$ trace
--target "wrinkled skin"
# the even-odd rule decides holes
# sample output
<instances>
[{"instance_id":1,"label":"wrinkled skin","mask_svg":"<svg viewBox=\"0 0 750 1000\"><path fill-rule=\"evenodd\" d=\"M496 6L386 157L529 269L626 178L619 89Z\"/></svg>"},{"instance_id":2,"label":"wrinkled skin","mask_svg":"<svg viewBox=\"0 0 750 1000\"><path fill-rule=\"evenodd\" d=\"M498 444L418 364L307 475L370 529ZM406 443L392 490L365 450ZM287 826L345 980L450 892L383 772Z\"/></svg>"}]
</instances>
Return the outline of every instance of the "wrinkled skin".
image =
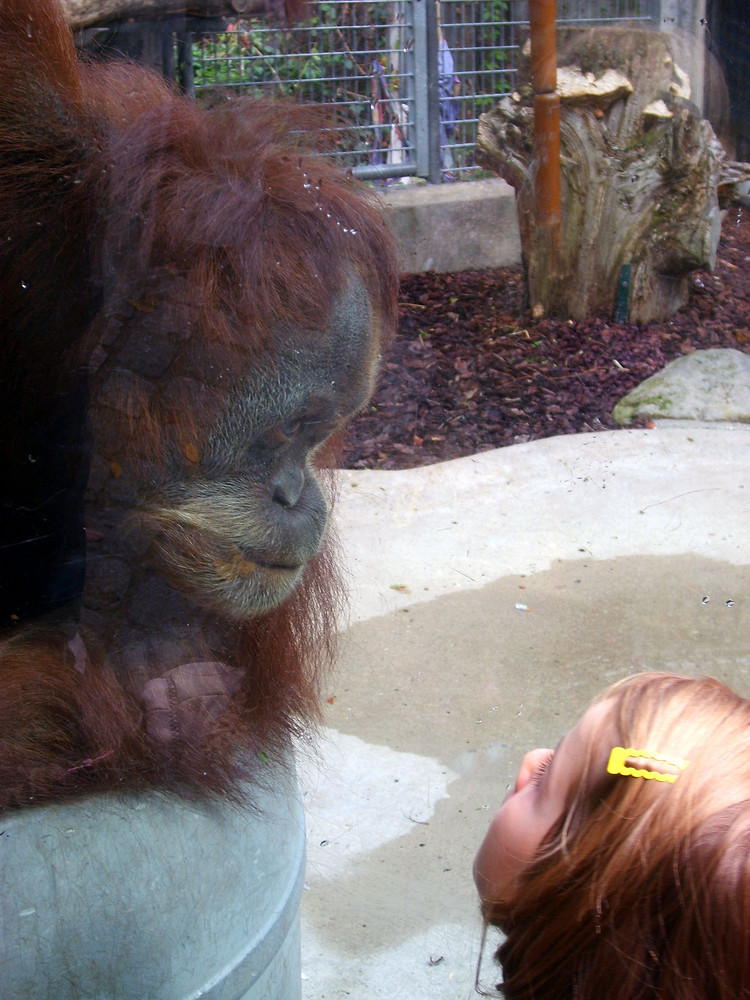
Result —
<instances>
[{"instance_id":1,"label":"wrinkled skin","mask_svg":"<svg viewBox=\"0 0 750 1000\"><path fill-rule=\"evenodd\" d=\"M155 529L153 561L170 582L200 605L237 619L250 618L277 605L290 595L307 565L321 547L330 508L313 461L322 444L370 397L377 363L377 344L366 294L360 285L352 283L334 309L332 327L317 341L293 331L279 332L272 366L252 370L232 389L215 424L207 431L203 453L198 457L198 476L185 477L184 467L169 479L155 497L142 504L142 530Z\"/></svg>"}]
</instances>

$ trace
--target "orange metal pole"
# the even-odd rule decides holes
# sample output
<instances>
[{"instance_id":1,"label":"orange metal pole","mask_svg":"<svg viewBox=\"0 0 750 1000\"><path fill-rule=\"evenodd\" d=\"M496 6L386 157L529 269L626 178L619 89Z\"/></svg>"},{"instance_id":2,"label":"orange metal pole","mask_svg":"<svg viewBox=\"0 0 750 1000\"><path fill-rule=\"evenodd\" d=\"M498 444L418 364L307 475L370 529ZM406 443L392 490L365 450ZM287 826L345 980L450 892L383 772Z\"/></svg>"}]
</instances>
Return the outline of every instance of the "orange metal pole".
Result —
<instances>
[{"instance_id":1,"label":"orange metal pole","mask_svg":"<svg viewBox=\"0 0 750 1000\"><path fill-rule=\"evenodd\" d=\"M534 94L534 142L536 173L535 180L535 217L537 225L550 228L551 247L560 247L560 100L556 90L556 78L557 66L555 0L530 0L529 5L531 37L531 77Z\"/></svg>"}]
</instances>

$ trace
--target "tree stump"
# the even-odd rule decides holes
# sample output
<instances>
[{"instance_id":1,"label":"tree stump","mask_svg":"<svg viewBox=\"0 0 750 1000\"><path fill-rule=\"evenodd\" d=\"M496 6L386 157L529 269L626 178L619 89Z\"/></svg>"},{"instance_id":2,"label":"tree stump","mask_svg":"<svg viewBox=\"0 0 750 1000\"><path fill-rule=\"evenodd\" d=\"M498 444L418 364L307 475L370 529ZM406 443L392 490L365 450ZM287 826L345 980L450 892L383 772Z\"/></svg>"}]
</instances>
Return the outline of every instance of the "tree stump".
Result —
<instances>
[{"instance_id":1,"label":"tree stump","mask_svg":"<svg viewBox=\"0 0 750 1000\"><path fill-rule=\"evenodd\" d=\"M476 160L500 173L516 190L521 240L530 301L535 314L581 319L602 313L638 321L663 320L687 302L690 270L713 267L720 228L718 189L725 155L711 127L689 100L689 81L674 61L671 38L667 33L619 28L594 28L559 32L558 91L561 97L560 151L561 167L561 239L558 254L550 254L534 220L533 110L531 88L526 84L479 120Z\"/></svg>"}]
</instances>

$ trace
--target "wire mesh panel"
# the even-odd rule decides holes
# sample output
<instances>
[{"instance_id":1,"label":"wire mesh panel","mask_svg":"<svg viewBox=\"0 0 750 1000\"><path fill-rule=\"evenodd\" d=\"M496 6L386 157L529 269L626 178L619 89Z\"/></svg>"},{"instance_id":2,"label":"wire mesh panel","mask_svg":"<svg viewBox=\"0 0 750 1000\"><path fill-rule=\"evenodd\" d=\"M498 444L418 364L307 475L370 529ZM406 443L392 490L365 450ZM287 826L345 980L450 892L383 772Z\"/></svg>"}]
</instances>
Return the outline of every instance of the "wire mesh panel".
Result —
<instances>
[{"instance_id":1,"label":"wire mesh panel","mask_svg":"<svg viewBox=\"0 0 750 1000\"><path fill-rule=\"evenodd\" d=\"M491 109L502 95L513 92L519 46L528 29L528 19L520 20L512 9L516 5L505 0L471 0L464 2L444 1L441 5L441 29L443 40L450 50L453 62L453 95L457 110L456 124L444 166L450 176L461 176L475 171L473 152L479 115Z\"/></svg>"},{"instance_id":2,"label":"wire mesh panel","mask_svg":"<svg viewBox=\"0 0 750 1000\"><path fill-rule=\"evenodd\" d=\"M313 5L314 16L301 27L281 28L260 20L240 20L227 24L225 31L193 35L193 65L195 94L211 103L237 93L284 97L325 105L336 111L336 121L331 124L331 152L347 166L387 164L396 167L415 160L413 81L414 77L412 3L405 0L381 4L360 0L330 0Z\"/></svg>"},{"instance_id":3,"label":"wire mesh panel","mask_svg":"<svg viewBox=\"0 0 750 1000\"><path fill-rule=\"evenodd\" d=\"M418 0L394 0L380 3L369 0L324 0L312 4L313 16L306 25L290 28L274 26L260 20L242 19L226 24L225 30L194 33L192 51L195 91L202 100L216 101L237 93L283 96L329 106L338 116L330 130L331 154L363 176L391 178L428 174L416 164L425 160L430 139L426 104L419 101L431 70L439 92L439 113L434 116L440 135L438 168L444 181L475 176L474 148L478 116L492 107L502 95L514 91L521 43L529 36L528 0L441 0L438 13L438 43L432 50L421 41ZM558 24L658 21L659 0L557 0ZM427 52L438 66L429 67Z\"/></svg>"},{"instance_id":4,"label":"wire mesh panel","mask_svg":"<svg viewBox=\"0 0 750 1000\"><path fill-rule=\"evenodd\" d=\"M473 154L479 115L491 109L501 96L514 91L520 47L528 37L529 25L528 0L443 0L440 5L442 35L452 54L454 71L453 90L457 106L457 123L449 150L453 162L446 168L452 176L466 176L476 171ZM557 0L557 24L604 23L616 21L644 21L653 23L658 20L659 0Z\"/></svg>"},{"instance_id":5,"label":"wire mesh panel","mask_svg":"<svg viewBox=\"0 0 750 1000\"><path fill-rule=\"evenodd\" d=\"M613 21L658 21L660 5L657 0L557 0L557 16L559 21L570 23L580 22L591 23L605 23ZM524 0L523 6L528 7L528 0Z\"/></svg>"}]
</instances>

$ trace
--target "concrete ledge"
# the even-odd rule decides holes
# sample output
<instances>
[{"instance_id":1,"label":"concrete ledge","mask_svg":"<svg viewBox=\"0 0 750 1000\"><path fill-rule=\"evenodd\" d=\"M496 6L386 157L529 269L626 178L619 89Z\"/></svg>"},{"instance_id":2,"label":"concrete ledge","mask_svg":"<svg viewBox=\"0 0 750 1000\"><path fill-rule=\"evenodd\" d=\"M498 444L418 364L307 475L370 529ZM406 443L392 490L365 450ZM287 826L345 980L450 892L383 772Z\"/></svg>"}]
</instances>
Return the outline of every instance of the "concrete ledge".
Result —
<instances>
[{"instance_id":1,"label":"concrete ledge","mask_svg":"<svg viewBox=\"0 0 750 1000\"><path fill-rule=\"evenodd\" d=\"M404 470L342 470L336 512L337 532L350 569L351 621L362 621L462 590L475 589L506 576L537 573L553 566L557 560L612 559L643 555L692 554L736 564L749 561L750 525L747 516L750 481L750 425L725 423L676 427L671 420L651 429L604 431L554 437L483 452L446 462Z\"/></svg>"},{"instance_id":2,"label":"concrete ledge","mask_svg":"<svg viewBox=\"0 0 750 1000\"><path fill-rule=\"evenodd\" d=\"M445 272L515 265L520 261L520 243L514 189L500 178L438 185L394 185L380 192L401 248L402 269L404 273L418 273L428 270Z\"/></svg>"}]
</instances>

